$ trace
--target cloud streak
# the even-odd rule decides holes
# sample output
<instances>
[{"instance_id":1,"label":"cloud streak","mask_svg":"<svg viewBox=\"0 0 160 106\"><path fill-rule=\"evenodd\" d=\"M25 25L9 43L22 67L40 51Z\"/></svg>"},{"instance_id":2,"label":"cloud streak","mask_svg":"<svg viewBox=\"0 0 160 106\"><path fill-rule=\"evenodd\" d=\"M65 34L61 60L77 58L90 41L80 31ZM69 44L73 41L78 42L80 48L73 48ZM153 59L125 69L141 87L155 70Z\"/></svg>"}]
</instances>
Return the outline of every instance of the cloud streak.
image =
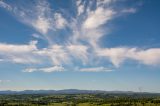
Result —
<instances>
[{"instance_id":1,"label":"cloud streak","mask_svg":"<svg viewBox=\"0 0 160 106\"><path fill-rule=\"evenodd\" d=\"M22 71L25 72L29 72L29 73L33 72L37 72L37 71L50 73L53 72L60 72L64 71L64 68L61 66L52 66L52 67L38 68L28 68Z\"/></svg>"},{"instance_id":2,"label":"cloud streak","mask_svg":"<svg viewBox=\"0 0 160 106\"><path fill-rule=\"evenodd\" d=\"M109 72L113 71L113 70L103 67L95 67L91 68L82 68L78 71L83 72Z\"/></svg>"},{"instance_id":3,"label":"cloud streak","mask_svg":"<svg viewBox=\"0 0 160 106\"><path fill-rule=\"evenodd\" d=\"M10 11L11 9L12 11L12 7L6 3L2 1L0 1L0 7L4 8Z\"/></svg>"}]
</instances>

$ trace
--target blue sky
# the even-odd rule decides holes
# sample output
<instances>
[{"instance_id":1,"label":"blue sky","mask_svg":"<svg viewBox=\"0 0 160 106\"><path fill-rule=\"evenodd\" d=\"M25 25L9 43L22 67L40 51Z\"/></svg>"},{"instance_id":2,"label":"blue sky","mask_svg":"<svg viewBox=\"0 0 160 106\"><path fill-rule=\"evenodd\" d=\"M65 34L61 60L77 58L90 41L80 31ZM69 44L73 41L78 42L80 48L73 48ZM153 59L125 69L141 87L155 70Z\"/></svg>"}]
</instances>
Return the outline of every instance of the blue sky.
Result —
<instances>
[{"instance_id":1,"label":"blue sky","mask_svg":"<svg viewBox=\"0 0 160 106\"><path fill-rule=\"evenodd\" d=\"M136 91L140 90L150 92L160 92L160 70L160 42L160 19L159 7L160 2L155 0L100 0L60 0L22 0L24 1L16 0L1 0L0 3L0 90L15 90L38 89L75 89L104 90L110 90Z\"/></svg>"}]
</instances>

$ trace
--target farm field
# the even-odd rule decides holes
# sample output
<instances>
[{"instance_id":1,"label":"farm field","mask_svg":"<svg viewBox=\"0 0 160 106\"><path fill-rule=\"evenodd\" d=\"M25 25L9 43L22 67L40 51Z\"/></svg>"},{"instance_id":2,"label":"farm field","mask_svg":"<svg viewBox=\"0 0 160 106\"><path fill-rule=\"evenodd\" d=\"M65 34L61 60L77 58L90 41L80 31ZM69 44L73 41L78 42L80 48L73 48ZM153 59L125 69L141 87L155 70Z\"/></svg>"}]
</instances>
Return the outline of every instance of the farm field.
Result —
<instances>
[{"instance_id":1,"label":"farm field","mask_svg":"<svg viewBox=\"0 0 160 106\"><path fill-rule=\"evenodd\" d=\"M129 95L127 94L15 94L11 95L0 95L0 106L160 106L160 96L156 95L148 95L142 94L144 95L136 94Z\"/></svg>"}]
</instances>

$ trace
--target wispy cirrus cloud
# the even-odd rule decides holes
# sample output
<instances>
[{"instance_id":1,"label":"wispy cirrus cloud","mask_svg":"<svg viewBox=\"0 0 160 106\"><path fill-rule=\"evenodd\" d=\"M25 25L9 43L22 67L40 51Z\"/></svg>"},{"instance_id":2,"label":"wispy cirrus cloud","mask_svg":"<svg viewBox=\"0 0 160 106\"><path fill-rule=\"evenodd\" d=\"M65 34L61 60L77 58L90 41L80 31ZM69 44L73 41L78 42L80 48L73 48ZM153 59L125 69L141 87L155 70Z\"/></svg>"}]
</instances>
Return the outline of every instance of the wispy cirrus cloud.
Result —
<instances>
[{"instance_id":1,"label":"wispy cirrus cloud","mask_svg":"<svg viewBox=\"0 0 160 106\"><path fill-rule=\"evenodd\" d=\"M66 63L70 63L71 59L70 61L69 55L66 49L61 45L54 45L49 48L45 48L41 50L37 51L37 54L41 56L46 56L51 59L53 65L61 65Z\"/></svg>"},{"instance_id":2,"label":"wispy cirrus cloud","mask_svg":"<svg viewBox=\"0 0 160 106\"><path fill-rule=\"evenodd\" d=\"M105 33L106 27L102 27L103 25L108 23L108 22L114 18L114 15L116 15L116 11L109 6L108 4L109 4L113 1L84 1L81 0L77 1L77 16L72 23L70 27L73 32L72 38L71 41L80 43L80 41L86 42L87 43L94 48L98 46L98 41ZM94 4L96 4L95 8L94 5Z\"/></svg>"},{"instance_id":3,"label":"wispy cirrus cloud","mask_svg":"<svg viewBox=\"0 0 160 106\"><path fill-rule=\"evenodd\" d=\"M84 61L88 59L87 56L87 48L86 46L78 45L70 45L66 46L58 45L54 45L49 48L45 48L41 50L38 50L36 53L41 56L44 57L42 56L47 56L52 61L53 65L56 65L69 64L73 63L73 59L78 59L77 61L79 60ZM73 58L74 57L76 58Z\"/></svg>"},{"instance_id":4,"label":"wispy cirrus cloud","mask_svg":"<svg viewBox=\"0 0 160 106\"><path fill-rule=\"evenodd\" d=\"M120 12L125 13L136 13L137 9L135 8L127 8L125 9L124 9Z\"/></svg>"},{"instance_id":5,"label":"wispy cirrus cloud","mask_svg":"<svg viewBox=\"0 0 160 106\"><path fill-rule=\"evenodd\" d=\"M38 68L27 68L22 71L25 72L29 72L29 73L33 72L37 72L37 71L50 73L51 72L60 72L64 71L64 68L61 66L52 66L52 67Z\"/></svg>"},{"instance_id":6,"label":"wispy cirrus cloud","mask_svg":"<svg viewBox=\"0 0 160 106\"><path fill-rule=\"evenodd\" d=\"M122 63L126 60L128 59L138 61L140 63L147 65L156 65L160 64L160 48L154 48L146 49L130 48L122 47L118 47L116 48L107 48L97 51L97 55L100 56L106 57L107 58L117 67L119 67L121 63Z\"/></svg>"},{"instance_id":7,"label":"wispy cirrus cloud","mask_svg":"<svg viewBox=\"0 0 160 106\"><path fill-rule=\"evenodd\" d=\"M10 11L11 9L12 11L12 7L6 3L2 1L0 1L0 7L4 8Z\"/></svg>"},{"instance_id":8,"label":"wispy cirrus cloud","mask_svg":"<svg viewBox=\"0 0 160 106\"><path fill-rule=\"evenodd\" d=\"M73 58L70 57L74 57L78 59L83 61L87 60L87 48L86 46L78 45L70 45L66 46L58 45L54 45L48 48L46 48L38 49L36 45L37 43L37 41L32 41L28 44L22 45L4 44L0 44L0 55L1 59L17 63L27 64L32 63L36 63L36 64L40 63L44 63L46 62L42 60L45 59L46 59L51 61L53 65L58 65L67 64L72 62Z\"/></svg>"},{"instance_id":9,"label":"wispy cirrus cloud","mask_svg":"<svg viewBox=\"0 0 160 106\"><path fill-rule=\"evenodd\" d=\"M84 22L83 27L86 29L95 29L102 25L106 23L110 20L112 19L114 12L114 10L110 9L106 9L102 7L98 7L96 10L89 13L87 18Z\"/></svg>"},{"instance_id":10,"label":"wispy cirrus cloud","mask_svg":"<svg viewBox=\"0 0 160 106\"><path fill-rule=\"evenodd\" d=\"M65 28L65 27L68 23L66 19L61 15L63 14L57 13L54 14L55 23L56 24L54 24L57 29L61 29Z\"/></svg>"},{"instance_id":11,"label":"wispy cirrus cloud","mask_svg":"<svg viewBox=\"0 0 160 106\"><path fill-rule=\"evenodd\" d=\"M102 67L93 67L91 68L82 68L78 71L85 72L110 72L114 70L108 68Z\"/></svg>"},{"instance_id":12,"label":"wispy cirrus cloud","mask_svg":"<svg viewBox=\"0 0 160 106\"><path fill-rule=\"evenodd\" d=\"M18 45L8 44L0 43L0 56L2 60L3 58L3 61L9 61L15 63L29 64L32 63L37 63L41 62L37 59L36 60L36 56L33 52L37 50L37 49L36 45L37 41L33 41L28 44L24 45Z\"/></svg>"},{"instance_id":13,"label":"wispy cirrus cloud","mask_svg":"<svg viewBox=\"0 0 160 106\"><path fill-rule=\"evenodd\" d=\"M14 9L15 9L13 13L14 14L15 14L18 19L19 20L25 24L26 24L32 27L43 35L43 34L47 34L50 29L52 28L51 17L52 17L51 14L50 4L48 2L44 1L36 1L32 3L31 2L28 8L31 8L26 10L27 6L25 7L20 6L22 5L16 5L18 6L14 5L13 8Z\"/></svg>"},{"instance_id":14,"label":"wispy cirrus cloud","mask_svg":"<svg viewBox=\"0 0 160 106\"><path fill-rule=\"evenodd\" d=\"M147 65L151 65L160 64L159 59L160 55L159 48L141 49L137 47L133 48L128 47L102 48L99 43L101 38L108 35L110 29L108 25L111 22L116 18L125 14L136 13L137 9L132 7L128 8L117 9L112 5L116 5L116 3L122 1L110 0L82 0L72 1L73 5L73 9L77 11L74 15L67 11L62 9L56 10L53 8L51 8L51 4L45 0L41 0L33 2L31 1L30 5L24 5L26 6L8 4L4 1L0 1L0 7L4 8L15 16L17 20L31 27L36 31L33 35L35 38L39 39L48 40L48 46L41 48L37 48L36 42L32 42L28 44L17 45L0 43L0 57L1 59L17 63L29 64L30 63L41 64L39 63L45 64L46 62L50 62L50 68L30 68L26 69L26 72L32 72L36 71L49 72L60 70L62 69L61 65L67 65L74 64L74 66L80 65L87 66L88 64L91 66L95 64L100 66L93 68L80 69L79 71L86 71L95 72L108 71L110 70L102 66L99 62L102 59L106 59L110 61L115 67L119 67L122 63L129 59L132 60L137 61L143 64ZM62 31L65 37L62 40L61 33ZM61 39L57 44L57 38ZM75 61L79 61L77 65ZM37 31L40 34L36 34ZM104 56L106 58L100 58ZM60 69L57 68L60 67Z\"/></svg>"}]
</instances>

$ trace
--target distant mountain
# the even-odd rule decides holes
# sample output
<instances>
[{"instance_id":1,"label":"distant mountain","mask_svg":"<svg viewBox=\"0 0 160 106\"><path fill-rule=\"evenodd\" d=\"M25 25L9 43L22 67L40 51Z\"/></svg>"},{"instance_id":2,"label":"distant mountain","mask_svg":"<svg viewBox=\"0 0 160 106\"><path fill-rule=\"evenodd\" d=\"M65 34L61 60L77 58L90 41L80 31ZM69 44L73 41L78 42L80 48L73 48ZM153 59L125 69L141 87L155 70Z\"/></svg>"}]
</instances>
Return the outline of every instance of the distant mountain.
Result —
<instances>
[{"instance_id":1,"label":"distant mountain","mask_svg":"<svg viewBox=\"0 0 160 106\"><path fill-rule=\"evenodd\" d=\"M101 94L99 93L108 94L133 94L138 93L140 92L125 91L109 91L95 90L85 90L71 89L66 89L62 90L31 90L17 91L5 90L7 91L0 91L0 94ZM146 93L147 95L147 92L143 92L144 95Z\"/></svg>"}]
</instances>

